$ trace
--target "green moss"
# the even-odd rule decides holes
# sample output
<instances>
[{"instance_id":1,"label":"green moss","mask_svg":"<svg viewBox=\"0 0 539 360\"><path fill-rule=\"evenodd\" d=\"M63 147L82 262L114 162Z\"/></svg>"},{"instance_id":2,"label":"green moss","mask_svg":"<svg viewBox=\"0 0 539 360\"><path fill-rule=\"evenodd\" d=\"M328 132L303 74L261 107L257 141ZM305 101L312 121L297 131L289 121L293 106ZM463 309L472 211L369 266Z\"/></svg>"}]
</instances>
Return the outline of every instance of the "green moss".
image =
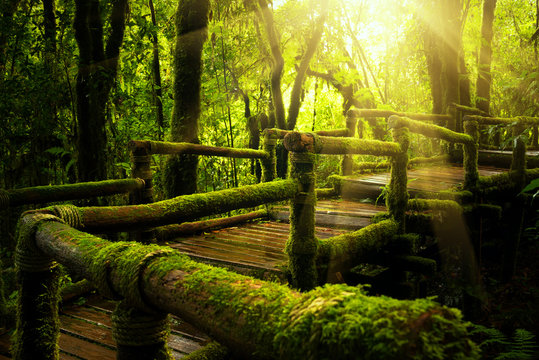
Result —
<instances>
[{"instance_id":1,"label":"green moss","mask_svg":"<svg viewBox=\"0 0 539 360\"><path fill-rule=\"evenodd\" d=\"M459 203L451 200L422 199L412 199L408 201L407 209L417 211L434 210L445 212L447 216L458 216L462 214L462 208Z\"/></svg>"},{"instance_id":2,"label":"green moss","mask_svg":"<svg viewBox=\"0 0 539 360\"><path fill-rule=\"evenodd\" d=\"M338 138L324 137L320 136L315 144L315 152L323 154L359 154L381 156L392 156L399 153L400 149L399 145L394 143L376 140L359 139L351 138Z\"/></svg>"},{"instance_id":3,"label":"green moss","mask_svg":"<svg viewBox=\"0 0 539 360\"><path fill-rule=\"evenodd\" d=\"M461 143L465 144L474 142L474 139L468 134L458 133L440 126L421 122L419 121L393 115L388 120L388 128L393 129L406 127L412 132L421 134L427 137L441 139L453 143Z\"/></svg>"},{"instance_id":4,"label":"green moss","mask_svg":"<svg viewBox=\"0 0 539 360\"><path fill-rule=\"evenodd\" d=\"M478 171L478 150L477 145L479 137L478 128L477 122L471 121L464 121L464 129L466 133L472 140L472 141L464 143L463 154L463 164L465 173L464 188L465 190L469 190L473 192L476 188L479 176Z\"/></svg>"},{"instance_id":5,"label":"green moss","mask_svg":"<svg viewBox=\"0 0 539 360\"><path fill-rule=\"evenodd\" d=\"M409 137L409 132L407 128L395 128L393 131L393 138L400 146L400 153L391 158L391 177L388 186L388 193L386 197L386 205L391 216L396 220L399 225L400 232L404 232L404 215L409 196L407 189L407 176L408 156L407 152L410 140Z\"/></svg>"},{"instance_id":6,"label":"green moss","mask_svg":"<svg viewBox=\"0 0 539 360\"><path fill-rule=\"evenodd\" d=\"M228 349L216 342L211 342L199 349L182 358L184 360L225 360L230 358Z\"/></svg>"},{"instance_id":7,"label":"green moss","mask_svg":"<svg viewBox=\"0 0 539 360\"><path fill-rule=\"evenodd\" d=\"M318 242L314 235L315 223L315 216L314 214L316 202L314 166L315 160L315 155L311 153L298 153L290 152L290 175L292 179L296 179L299 183L300 191L291 201L290 220L290 235L285 247L285 251L289 257L289 268L292 280L291 282L294 287L303 290L308 290L314 288L317 284L315 257L317 252Z\"/></svg>"},{"instance_id":8,"label":"green moss","mask_svg":"<svg viewBox=\"0 0 539 360\"><path fill-rule=\"evenodd\" d=\"M174 312L180 316L187 315L211 335L223 343L243 344L230 350L242 353L244 357L300 359L310 358L325 359L345 359L362 354L363 359L478 359L478 347L469 340L466 326L459 312L439 305L430 300L401 301L384 297L369 297L360 288L336 285L323 287L301 294L276 283L265 282L191 261L184 255L174 251L147 263L139 281L146 294L152 293L154 299L164 295L157 295L161 288L153 279L160 279L162 285L167 284L170 298L176 305ZM107 249L112 243L70 228L60 223L50 222L41 230L44 236L54 236L55 240L72 249L65 256L66 261L71 256L85 259L90 264L93 257L101 252L111 253ZM129 275L122 272L122 267L130 261L136 262L131 253L124 251L106 259L101 258L102 265L110 269L108 280L120 295L130 297L135 293L124 286L119 277ZM133 250L147 255L167 249L146 245L133 244ZM128 268L137 267L129 264Z\"/></svg>"}]
</instances>

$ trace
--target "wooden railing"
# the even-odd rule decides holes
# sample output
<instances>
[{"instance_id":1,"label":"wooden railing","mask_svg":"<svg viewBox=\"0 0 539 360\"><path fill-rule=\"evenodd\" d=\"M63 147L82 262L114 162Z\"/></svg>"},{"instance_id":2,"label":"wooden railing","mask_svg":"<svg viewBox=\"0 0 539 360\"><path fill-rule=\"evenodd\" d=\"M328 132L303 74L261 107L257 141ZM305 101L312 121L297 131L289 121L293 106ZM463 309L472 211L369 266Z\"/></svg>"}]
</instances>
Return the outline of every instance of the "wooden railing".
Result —
<instances>
[{"instance_id":1,"label":"wooden railing","mask_svg":"<svg viewBox=\"0 0 539 360\"><path fill-rule=\"evenodd\" d=\"M272 282L266 282L195 262L174 250L164 247L123 242L113 243L75 229L59 218L43 212L26 213L21 219L17 261L18 276L21 282L18 304L18 318L14 351L14 359L51 359L57 357L59 331L57 286L60 273L55 265L58 261L70 270L87 278L106 296L122 300L113 314L113 333L117 343L118 359L126 359L133 354L159 359L169 359L167 346L168 324L166 313L175 314L193 323L229 349L234 358L291 359L318 357L341 359L360 353L367 357L398 358L427 355L434 351L454 357L473 359L479 358L477 346L470 341L459 311L440 306L430 300L402 301L386 298L370 297L359 287L332 285L302 293ZM151 223L162 223L172 220L163 208L149 208L139 205L139 210L156 219ZM117 220L118 229L134 224L129 217L119 216ZM100 218L112 214L109 209L98 215L97 208L93 213ZM87 213L81 213L81 224L87 225ZM332 243L322 246L332 253Z\"/></svg>"}]
</instances>

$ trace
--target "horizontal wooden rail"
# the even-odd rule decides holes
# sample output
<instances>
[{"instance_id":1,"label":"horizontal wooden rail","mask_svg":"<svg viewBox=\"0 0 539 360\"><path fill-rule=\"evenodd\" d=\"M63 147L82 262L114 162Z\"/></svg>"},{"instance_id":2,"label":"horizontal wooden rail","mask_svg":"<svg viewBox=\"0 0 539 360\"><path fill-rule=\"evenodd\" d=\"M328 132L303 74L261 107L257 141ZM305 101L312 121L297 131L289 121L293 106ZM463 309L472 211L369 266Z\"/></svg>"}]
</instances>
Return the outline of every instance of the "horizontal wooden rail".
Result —
<instances>
[{"instance_id":1,"label":"horizontal wooden rail","mask_svg":"<svg viewBox=\"0 0 539 360\"><path fill-rule=\"evenodd\" d=\"M465 121L477 121L479 125L518 125L516 124L523 125L539 125L539 117L534 117L520 116L511 118L507 118L487 117L475 115L467 115L462 119Z\"/></svg>"},{"instance_id":2,"label":"horizontal wooden rail","mask_svg":"<svg viewBox=\"0 0 539 360\"><path fill-rule=\"evenodd\" d=\"M72 219L76 227L81 227L88 231L121 231L147 227L152 227L179 223L196 219L205 216L218 214L237 209L246 208L289 199L296 195L298 191L298 183L293 180L282 180L218 191L181 196L167 200L148 204L121 206L95 207L67 207L57 206L45 209L50 213L60 216L64 212Z\"/></svg>"},{"instance_id":3,"label":"horizontal wooden rail","mask_svg":"<svg viewBox=\"0 0 539 360\"><path fill-rule=\"evenodd\" d=\"M452 119L451 115L443 114L429 114L417 113L397 112L389 110L373 109L353 109L348 111L347 115L353 117L385 117L387 118L393 115L410 118L415 120L432 121L447 121Z\"/></svg>"},{"instance_id":4,"label":"horizontal wooden rail","mask_svg":"<svg viewBox=\"0 0 539 360\"><path fill-rule=\"evenodd\" d=\"M317 136L311 133L291 132L285 136L284 141L285 148L290 151L297 152L312 152L320 154L358 154L382 156L393 156L401 153L401 148L398 143L373 140L346 138L334 138L321 136Z\"/></svg>"},{"instance_id":5,"label":"horizontal wooden rail","mask_svg":"<svg viewBox=\"0 0 539 360\"><path fill-rule=\"evenodd\" d=\"M285 285L259 280L195 262L177 251L164 247L131 243L113 243L74 229L63 223L50 219L36 224L29 218L25 223L35 230L35 243L41 252L94 282L101 292L108 292L124 298L124 302L132 306L175 314L205 331L214 339L229 348L234 358L247 359L295 359L318 358L347 359L353 354L361 354L366 358L400 359L411 358L430 358L433 352L452 358L479 359L478 347L470 340L460 313L456 310L441 306L428 299L402 301L389 298L367 296L363 288L340 285L328 285L303 293L292 290ZM38 347L47 341L55 341L59 328L54 332L42 333L23 345ZM46 298L36 296L21 303L19 310L23 313ZM24 272L21 276L32 276Z\"/></svg>"},{"instance_id":6,"label":"horizontal wooden rail","mask_svg":"<svg viewBox=\"0 0 539 360\"><path fill-rule=\"evenodd\" d=\"M423 123L412 119L393 115L388 119L388 128L396 128L407 127L412 132L421 134L427 137L440 139L454 143L470 144L475 142L474 138L469 135L456 132L437 125Z\"/></svg>"},{"instance_id":7,"label":"horizontal wooden rail","mask_svg":"<svg viewBox=\"0 0 539 360\"><path fill-rule=\"evenodd\" d=\"M33 204L80 199L99 196L104 196L125 193L143 189L145 184L142 179L121 179L119 180L110 180L95 182L88 182L73 184L42 186L32 187L8 190L0 190L0 197L10 206L14 206L26 204Z\"/></svg>"},{"instance_id":8,"label":"horizontal wooden rail","mask_svg":"<svg viewBox=\"0 0 539 360\"><path fill-rule=\"evenodd\" d=\"M470 107L458 104L452 103L450 107L455 109L466 115L477 115L487 117L490 115L486 112L477 108Z\"/></svg>"},{"instance_id":9,"label":"horizontal wooden rail","mask_svg":"<svg viewBox=\"0 0 539 360\"><path fill-rule=\"evenodd\" d=\"M213 156L239 158L256 158L263 159L269 157L268 153L262 150L211 146L189 143L185 143L181 142L177 143L143 140L131 140L128 145L130 150L133 151L139 148L145 148L149 154L166 154L170 155L177 154L189 154Z\"/></svg>"},{"instance_id":10,"label":"horizontal wooden rail","mask_svg":"<svg viewBox=\"0 0 539 360\"><path fill-rule=\"evenodd\" d=\"M331 137L346 137L351 136L351 131L347 128L341 128L339 129L314 131L313 133L320 136ZM270 129L265 129L264 132L266 135L271 137L275 139L284 139L284 137L290 133L295 132L290 130L285 130L274 128Z\"/></svg>"}]
</instances>

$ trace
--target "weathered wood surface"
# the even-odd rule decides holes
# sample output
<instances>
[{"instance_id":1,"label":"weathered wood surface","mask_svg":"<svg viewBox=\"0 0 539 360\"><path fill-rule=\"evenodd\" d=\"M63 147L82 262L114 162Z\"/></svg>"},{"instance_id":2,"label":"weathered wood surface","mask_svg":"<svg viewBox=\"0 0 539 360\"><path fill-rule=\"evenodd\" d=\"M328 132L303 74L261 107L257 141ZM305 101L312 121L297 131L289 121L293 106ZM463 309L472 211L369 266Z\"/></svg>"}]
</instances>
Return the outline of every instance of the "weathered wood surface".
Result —
<instances>
[{"instance_id":1,"label":"weathered wood surface","mask_svg":"<svg viewBox=\"0 0 539 360\"><path fill-rule=\"evenodd\" d=\"M456 187L464 182L464 171L462 166L448 164L443 166L435 166L409 170L408 173L408 190L411 195L422 192L437 192L450 189ZM342 185L342 197L345 199L355 199L369 197L374 200L381 194L382 188L388 185L390 177L388 173L365 174L355 178L347 178ZM489 166L479 166L479 175L484 176L489 176L505 172L508 170Z\"/></svg>"},{"instance_id":2,"label":"weathered wood surface","mask_svg":"<svg viewBox=\"0 0 539 360\"><path fill-rule=\"evenodd\" d=\"M97 295L90 295L86 304L80 305L69 303L63 307L60 314L61 328L61 333L59 341L61 360L77 359L96 360L111 360L116 359L116 343L112 335L112 327L111 314L115 306L114 302L104 299ZM210 341L209 337L191 325L173 316L171 323L171 334L169 338L169 346L175 359L180 359L200 348ZM9 333L0 334L0 359L10 359L9 350Z\"/></svg>"},{"instance_id":3,"label":"weathered wood surface","mask_svg":"<svg viewBox=\"0 0 539 360\"><path fill-rule=\"evenodd\" d=\"M168 245L198 260L227 265L248 269L257 269L276 273L280 273L283 265L287 263L287 257L284 253L284 247L289 235L289 224L272 221L250 223L196 235L177 238ZM316 236L322 239L341 234L345 230L332 229L324 227L316 227Z\"/></svg>"}]
</instances>

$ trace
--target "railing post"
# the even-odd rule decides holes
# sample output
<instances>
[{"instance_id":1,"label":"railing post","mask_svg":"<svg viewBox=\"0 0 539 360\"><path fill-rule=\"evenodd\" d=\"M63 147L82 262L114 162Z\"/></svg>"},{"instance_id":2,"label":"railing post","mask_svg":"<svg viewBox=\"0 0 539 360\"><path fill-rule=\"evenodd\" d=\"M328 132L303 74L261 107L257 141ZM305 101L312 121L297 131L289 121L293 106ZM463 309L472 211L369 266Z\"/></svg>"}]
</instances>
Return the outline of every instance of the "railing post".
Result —
<instances>
[{"instance_id":1,"label":"railing post","mask_svg":"<svg viewBox=\"0 0 539 360\"><path fill-rule=\"evenodd\" d=\"M17 302L17 310L16 331L14 337L13 358L17 360L38 359L50 360L57 359L59 354L58 341L60 328L58 314L59 290L59 281L60 271L54 261L37 248L35 241L36 232L41 222L48 221L59 221L56 216L42 214L34 214L21 217L18 230L19 234L15 257L16 268L19 285L19 292Z\"/></svg>"},{"instance_id":2,"label":"railing post","mask_svg":"<svg viewBox=\"0 0 539 360\"><path fill-rule=\"evenodd\" d=\"M284 251L289 255L289 269L291 273L292 281L292 286L303 291L313 289L317 284L317 272L315 260L318 247L318 241L315 237L315 207L316 201L314 168L316 155L311 152L296 152L290 151L289 154L291 165L291 170L290 174L291 178L299 180L300 192L291 200L290 221L290 234Z\"/></svg>"},{"instance_id":3,"label":"railing post","mask_svg":"<svg viewBox=\"0 0 539 360\"><path fill-rule=\"evenodd\" d=\"M268 157L260 160L261 165L262 169L262 182L268 182L274 180L276 177L276 148L277 140L278 136L270 129L265 129L263 133L264 135L263 145L263 149L268 155Z\"/></svg>"},{"instance_id":4,"label":"railing post","mask_svg":"<svg viewBox=\"0 0 539 360\"><path fill-rule=\"evenodd\" d=\"M464 184L464 189L468 190L472 190L476 188L479 176L478 169L478 142L479 140L478 125L477 121L469 120L464 119L464 127L465 133L469 135L473 138L473 142L465 143L463 145L463 162L465 175Z\"/></svg>"},{"instance_id":5,"label":"railing post","mask_svg":"<svg viewBox=\"0 0 539 360\"><path fill-rule=\"evenodd\" d=\"M353 172L353 157L350 155L344 155L342 161L341 170L343 176L351 175ZM348 130L348 137L355 137L355 132L357 120L358 119L349 112L348 111L346 119L346 127Z\"/></svg>"},{"instance_id":6,"label":"railing post","mask_svg":"<svg viewBox=\"0 0 539 360\"><path fill-rule=\"evenodd\" d=\"M168 360L173 358L167 343L170 332L168 318L167 314L150 314L131 307L122 301L118 303L112 315L112 319L113 327L112 332L117 344L117 360L143 360L147 359L160 360Z\"/></svg>"},{"instance_id":7,"label":"railing post","mask_svg":"<svg viewBox=\"0 0 539 360\"><path fill-rule=\"evenodd\" d=\"M513 125L512 134L514 138L514 146L512 156L511 169L514 173L513 174L514 180L517 184L519 188L522 188L525 184L524 185L526 174L525 175L526 165L526 146L520 135L525 130L525 126L521 124L518 124L514 126Z\"/></svg>"},{"instance_id":8,"label":"railing post","mask_svg":"<svg viewBox=\"0 0 539 360\"><path fill-rule=\"evenodd\" d=\"M134 191L130 194L130 204L134 205L141 204L154 203L152 171L150 166L151 162L151 155L149 149L145 142L132 141L130 144L131 152L130 157L132 164L132 177L135 178L144 179L145 185L143 189ZM130 233L130 240L139 242L148 243L153 237L153 232L149 231L142 232L140 231Z\"/></svg>"},{"instance_id":9,"label":"railing post","mask_svg":"<svg viewBox=\"0 0 539 360\"><path fill-rule=\"evenodd\" d=\"M392 131L393 140L401 145L401 153L392 157L391 158L391 177L388 186L388 191L386 201L387 206L390 214L398 224L400 233L404 233L404 218L409 196L407 189L407 181L408 149L410 141L408 128L403 127L399 128L393 128Z\"/></svg>"}]
</instances>

